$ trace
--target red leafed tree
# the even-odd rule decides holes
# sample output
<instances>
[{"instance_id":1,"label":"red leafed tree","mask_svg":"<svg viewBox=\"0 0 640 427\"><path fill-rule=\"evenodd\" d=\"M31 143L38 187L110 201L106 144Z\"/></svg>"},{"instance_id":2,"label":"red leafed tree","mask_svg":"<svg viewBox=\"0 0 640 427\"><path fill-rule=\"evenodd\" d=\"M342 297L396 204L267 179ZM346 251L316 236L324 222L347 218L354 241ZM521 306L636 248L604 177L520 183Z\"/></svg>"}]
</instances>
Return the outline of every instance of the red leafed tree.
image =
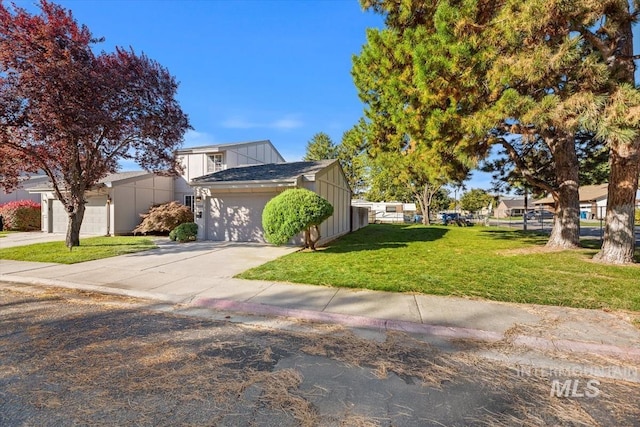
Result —
<instances>
[{"instance_id":1,"label":"red leafed tree","mask_svg":"<svg viewBox=\"0 0 640 427\"><path fill-rule=\"evenodd\" d=\"M79 245L79 233L85 210L84 193L106 175L116 171L119 159L133 159L145 170L171 174L178 170L174 152L181 146L184 134L191 126L175 98L178 84L167 69L144 55L138 55L131 50L117 48L115 52L95 54L92 49L96 42L88 28L77 23L69 11L45 0L40 1L40 14L31 14L19 7L9 7L0 1L0 171L1 185L10 190L15 187L21 174L43 171L50 178L56 196L65 206L69 216L66 243L69 248Z\"/></svg>"}]
</instances>

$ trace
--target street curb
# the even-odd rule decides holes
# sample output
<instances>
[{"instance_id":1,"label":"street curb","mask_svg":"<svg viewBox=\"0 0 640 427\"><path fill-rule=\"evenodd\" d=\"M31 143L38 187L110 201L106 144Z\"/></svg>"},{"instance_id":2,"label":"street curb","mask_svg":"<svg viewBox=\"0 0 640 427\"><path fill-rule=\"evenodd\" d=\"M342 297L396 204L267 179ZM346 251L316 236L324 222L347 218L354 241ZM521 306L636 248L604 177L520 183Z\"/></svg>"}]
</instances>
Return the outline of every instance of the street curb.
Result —
<instances>
[{"instance_id":1,"label":"street curb","mask_svg":"<svg viewBox=\"0 0 640 427\"><path fill-rule=\"evenodd\" d=\"M451 327L423 324L413 322L373 318L369 317L291 308L272 306L258 303L242 302L224 299L206 298L198 298L188 304L193 307L211 308L219 310L240 312L242 313L258 315L288 317L305 320L330 323L339 323L346 326L374 329L394 330L412 333L419 333L449 338L464 339L474 339L492 342L500 341L503 337L502 333L457 327Z\"/></svg>"},{"instance_id":2,"label":"street curb","mask_svg":"<svg viewBox=\"0 0 640 427\"><path fill-rule=\"evenodd\" d=\"M40 285L65 288L145 299L150 299L165 303L182 304L188 307L213 309L223 311L263 316L284 317L315 322L338 324L351 327L369 329L388 330L427 335L449 339L472 340L494 343L503 341L512 345L547 351L559 351L621 357L640 362L640 348L619 346L561 339L552 339L522 335L511 336L507 339L503 333L460 327L450 327L397 320L381 319L363 316L273 306L264 304L212 298L195 298L189 301L189 297L184 297L136 290L107 287L109 285L91 285L72 283L59 280L0 274L0 281L32 285Z\"/></svg>"},{"instance_id":3,"label":"street curb","mask_svg":"<svg viewBox=\"0 0 640 427\"><path fill-rule=\"evenodd\" d=\"M161 302L177 304L186 302L189 298L164 294L142 291L109 287L108 284L102 285L79 284L53 279L49 279L7 275L0 274L0 281L20 284L35 285L40 285L65 288L99 293L112 295L125 296L135 298L156 300Z\"/></svg>"},{"instance_id":4,"label":"street curb","mask_svg":"<svg viewBox=\"0 0 640 427\"><path fill-rule=\"evenodd\" d=\"M287 317L318 322L335 323L352 327L398 331L422 334L452 339L466 339L483 341L493 343L505 340L505 335L501 333L476 329L456 327L449 327L395 320L387 320L360 316L272 306L263 304L211 298L200 298L192 301L188 306L207 308L258 315ZM561 339L551 339L521 335L517 335L507 341L513 345L518 345L539 350L549 350L623 357L629 359L640 361L640 348L634 348Z\"/></svg>"}]
</instances>

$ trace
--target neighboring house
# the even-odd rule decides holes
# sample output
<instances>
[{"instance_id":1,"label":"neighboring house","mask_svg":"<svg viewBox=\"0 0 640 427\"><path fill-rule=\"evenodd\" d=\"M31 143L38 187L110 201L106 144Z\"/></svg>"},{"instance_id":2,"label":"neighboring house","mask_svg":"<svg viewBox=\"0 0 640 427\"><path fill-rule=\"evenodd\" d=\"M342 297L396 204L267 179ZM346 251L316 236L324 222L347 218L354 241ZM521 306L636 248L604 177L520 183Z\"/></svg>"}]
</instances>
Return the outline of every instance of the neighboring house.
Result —
<instances>
[{"instance_id":1,"label":"neighboring house","mask_svg":"<svg viewBox=\"0 0 640 427\"><path fill-rule=\"evenodd\" d=\"M125 234L131 233L141 220L140 214L146 213L152 205L168 202L174 200L174 178L156 175L145 171L137 171L111 174L104 178L85 195L86 203L84 216L80 233L98 235ZM44 185L29 189L33 193L38 193L41 198L42 226L42 231L52 233L65 233L68 225L68 215L62 203L57 200L48 180Z\"/></svg>"},{"instance_id":2,"label":"neighboring house","mask_svg":"<svg viewBox=\"0 0 640 427\"><path fill-rule=\"evenodd\" d=\"M417 210L415 203L387 202L371 202L363 200L352 200L352 206L363 207L369 209L369 223L396 223L411 222Z\"/></svg>"},{"instance_id":3,"label":"neighboring house","mask_svg":"<svg viewBox=\"0 0 640 427\"><path fill-rule=\"evenodd\" d=\"M525 212L525 200L522 198L518 198L516 199L502 199L494 211L494 216L497 218L504 218L512 216L523 216ZM533 210L533 202L529 201L527 210Z\"/></svg>"},{"instance_id":4,"label":"neighboring house","mask_svg":"<svg viewBox=\"0 0 640 427\"><path fill-rule=\"evenodd\" d=\"M30 193L29 190L35 187L41 186L47 182L48 182L48 178L44 175L35 175L23 180L17 188L8 194L1 186L0 189L0 205L3 204L14 201L23 200L30 200L40 204L41 200L40 195L36 193Z\"/></svg>"},{"instance_id":5,"label":"neighboring house","mask_svg":"<svg viewBox=\"0 0 640 427\"><path fill-rule=\"evenodd\" d=\"M230 168L192 179L190 183L194 190L195 199L196 221L199 226L199 238L207 240L264 242L264 232L262 226L262 212L266 203L279 193L290 188L305 188L315 192L330 202L334 208L334 214L321 224L320 229L321 238L317 244L322 244L350 232L351 189L338 160L322 160L322 161L275 163Z\"/></svg>"},{"instance_id":6,"label":"neighboring house","mask_svg":"<svg viewBox=\"0 0 640 427\"><path fill-rule=\"evenodd\" d=\"M580 215L582 219L604 219L606 215L606 211L608 194L608 184L603 184L580 186L579 191ZM536 206L541 206L552 211L556 208L552 196L548 196L535 202ZM640 190L636 198L636 205L640 207Z\"/></svg>"},{"instance_id":7,"label":"neighboring house","mask_svg":"<svg viewBox=\"0 0 640 427\"><path fill-rule=\"evenodd\" d=\"M284 159L268 139L260 141L209 145L178 150L176 155L183 169L181 177L176 180L174 190L176 200L194 209L194 199L193 190L188 183L195 178L212 173L239 166L273 163L285 163Z\"/></svg>"}]
</instances>

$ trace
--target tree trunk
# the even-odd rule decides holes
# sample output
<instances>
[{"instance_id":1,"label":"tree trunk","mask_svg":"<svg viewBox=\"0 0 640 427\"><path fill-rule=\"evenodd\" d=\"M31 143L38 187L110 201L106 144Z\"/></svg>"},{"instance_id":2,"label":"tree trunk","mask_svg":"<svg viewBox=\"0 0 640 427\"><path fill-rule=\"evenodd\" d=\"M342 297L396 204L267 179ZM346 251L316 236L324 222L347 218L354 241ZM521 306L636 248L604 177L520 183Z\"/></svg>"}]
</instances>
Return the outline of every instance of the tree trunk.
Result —
<instances>
[{"instance_id":1,"label":"tree trunk","mask_svg":"<svg viewBox=\"0 0 640 427\"><path fill-rule=\"evenodd\" d=\"M579 164L575 148L575 143L572 136L555 137L552 142L547 142L554 157L557 181L557 190L554 196L556 207L556 213L553 228L549 239L546 245L547 248L570 249L579 247L580 226L579 209L579 195L578 191L579 185Z\"/></svg>"},{"instance_id":2,"label":"tree trunk","mask_svg":"<svg viewBox=\"0 0 640 427\"><path fill-rule=\"evenodd\" d=\"M640 140L636 140L628 144L612 140L608 141L609 145L610 176L609 180L606 219L602 249L593 259L606 263L615 264L634 263L635 239L634 210L640 172ZM633 44L632 19L624 19L619 24L616 35L617 41L614 53L614 60L609 63L619 81L635 86L635 64L633 60Z\"/></svg>"},{"instance_id":3,"label":"tree trunk","mask_svg":"<svg viewBox=\"0 0 640 427\"><path fill-rule=\"evenodd\" d=\"M634 262L635 242L635 229L634 220L636 195L638 188L638 178L640 174L640 139L631 144L612 144L610 150L610 163L611 167L608 193L605 228L602 248L594 259L604 263L617 264L630 263Z\"/></svg>"},{"instance_id":4,"label":"tree trunk","mask_svg":"<svg viewBox=\"0 0 640 427\"><path fill-rule=\"evenodd\" d=\"M80 237L79 239L81 225L83 220L85 209L84 203L78 203L74 208L74 210L68 214L69 219L68 224L66 236L66 246L70 249L74 247L80 246Z\"/></svg>"}]
</instances>

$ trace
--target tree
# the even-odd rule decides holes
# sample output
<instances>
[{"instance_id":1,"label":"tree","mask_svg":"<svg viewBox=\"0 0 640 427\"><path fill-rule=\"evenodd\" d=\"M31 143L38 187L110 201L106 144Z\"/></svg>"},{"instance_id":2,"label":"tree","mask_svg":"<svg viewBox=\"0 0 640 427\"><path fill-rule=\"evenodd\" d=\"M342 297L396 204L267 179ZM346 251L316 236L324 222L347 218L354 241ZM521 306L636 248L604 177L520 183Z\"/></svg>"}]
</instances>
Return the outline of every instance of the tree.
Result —
<instances>
[{"instance_id":1,"label":"tree","mask_svg":"<svg viewBox=\"0 0 640 427\"><path fill-rule=\"evenodd\" d=\"M488 207L490 202L492 202L493 198L486 190L478 189L471 189L471 190L463 194L460 199L460 204L462 209L467 211L474 212L480 211L482 209Z\"/></svg>"},{"instance_id":2,"label":"tree","mask_svg":"<svg viewBox=\"0 0 640 427\"><path fill-rule=\"evenodd\" d=\"M635 60L640 57L633 52L634 47L632 26L637 24L640 13L639 1L613 0L592 3L590 9L576 1L577 6L571 29L578 32L601 66L606 68L606 79L594 93L596 95L588 106L583 125L608 144L610 169L605 230L602 248L594 259L608 263L634 263L635 242L634 221L635 200L640 172L640 95L635 82Z\"/></svg>"},{"instance_id":3,"label":"tree","mask_svg":"<svg viewBox=\"0 0 640 427\"><path fill-rule=\"evenodd\" d=\"M608 250L606 241L602 251L617 254L608 258L629 260L633 253L633 230L630 226L631 206L637 184L639 163L637 129L638 111L633 78L632 25L638 16L626 0L589 1L573 0L442 1L429 3L419 1L363 0L362 5L385 15L386 30L368 30L367 43L359 57L354 58L354 80L367 107L366 114L373 127L389 137L381 140L383 149L402 147L407 136L432 148L444 145L455 145L455 152L476 160L484 158L493 144L502 145L519 175L531 185L551 194L555 201L557 214L547 247L571 248L579 245L579 163L576 136L581 132L590 132L619 154L611 154L610 203L619 206L607 221L614 224L609 241L615 241L616 250ZM541 180L535 173L535 163L525 156L549 153L553 180ZM545 146L535 152L525 148L541 143Z\"/></svg>"},{"instance_id":4,"label":"tree","mask_svg":"<svg viewBox=\"0 0 640 427\"><path fill-rule=\"evenodd\" d=\"M337 146L338 158L352 191L354 198L362 195L367 187L366 175L368 168L368 162L366 150L367 145L366 132L366 124L362 120L352 128L344 132L341 143Z\"/></svg>"},{"instance_id":5,"label":"tree","mask_svg":"<svg viewBox=\"0 0 640 427\"><path fill-rule=\"evenodd\" d=\"M85 210L85 193L103 177L117 171L119 159L133 159L143 168L152 172L174 174L179 169L173 152L180 147L185 132L190 126L176 99L177 83L164 67L144 55L120 48L111 53L94 54L92 47L97 41L86 26L78 25L70 12L57 5L40 0L41 15L31 15L24 9L14 6L12 10L0 2L0 175L6 189L14 188L21 173L41 170L49 177L55 194L69 212L66 243L69 248L80 245L79 234Z\"/></svg>"},{"instance_id":6,"label":"tree","mask_svg":"<svg viewBox=\"0 0 640 427\"><path fill-rule=\"evenodd\" d=\"M262 216L262 222L265 233L265 239L272 244L281 245L286 243L297 234L304 231L304 247L315 251L315 246L321 237L318 226L333 214L333 207L328 201L312 191L305 189L289 189L270 200L265 206Z\"/></svg>"},{"instance_id":7,"label":"tree","mask_svg":"<svg viewBox=\"0 0 640 427\"><path fill-rule=\"evenodd\" d=\"M330 138L326 133L320 132L315 134L307 144L306 153L303 160L308 161L312 161L334 159L338 157L338 149Z\"/></svg>"}]
</instances>

